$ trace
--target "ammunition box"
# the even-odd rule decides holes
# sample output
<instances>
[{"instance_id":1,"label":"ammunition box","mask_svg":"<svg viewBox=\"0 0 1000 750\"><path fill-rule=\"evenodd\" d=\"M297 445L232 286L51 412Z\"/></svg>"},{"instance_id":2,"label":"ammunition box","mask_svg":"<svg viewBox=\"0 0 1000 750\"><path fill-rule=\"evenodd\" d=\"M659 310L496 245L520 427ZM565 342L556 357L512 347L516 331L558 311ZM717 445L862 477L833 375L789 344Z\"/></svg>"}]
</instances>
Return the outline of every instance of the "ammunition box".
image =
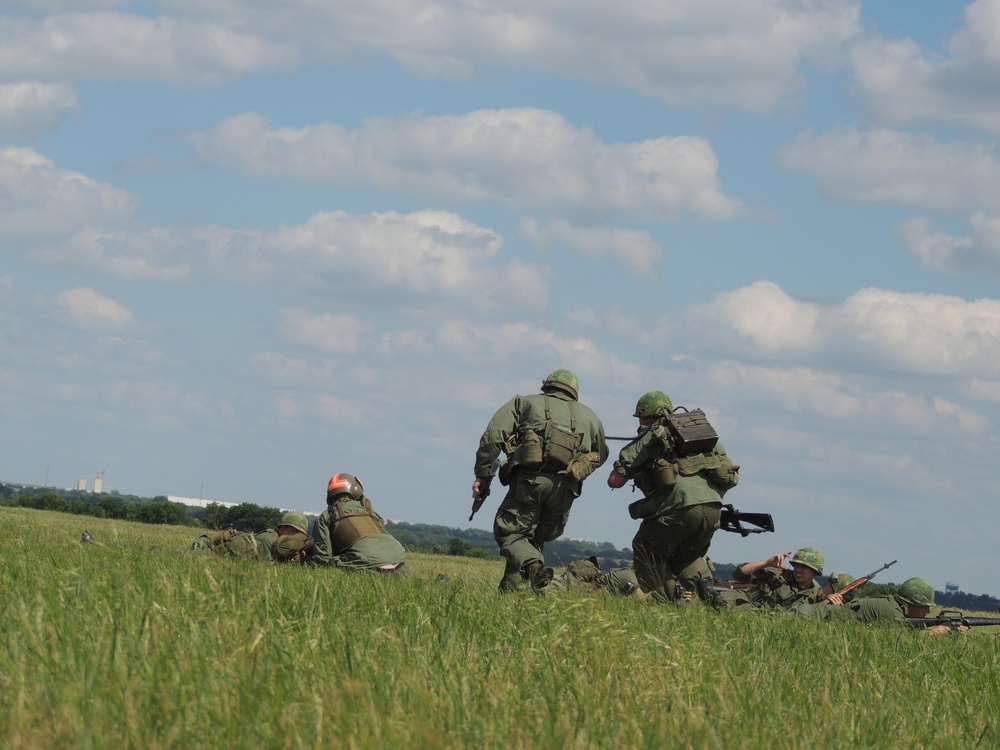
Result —
<instances>
[{"instance_id":1,"label":"ammunition box","mask_svg":"<svg viewBox=\"0 0 1000 750\"><path fill-rule=\"evenodd\" d=\"M684 407L677 407L666 419L666 425L672 437L676 454L681 456L712 452L718 442L718 435L701 409L688 410Z\"/></svg>"}]
</instances>

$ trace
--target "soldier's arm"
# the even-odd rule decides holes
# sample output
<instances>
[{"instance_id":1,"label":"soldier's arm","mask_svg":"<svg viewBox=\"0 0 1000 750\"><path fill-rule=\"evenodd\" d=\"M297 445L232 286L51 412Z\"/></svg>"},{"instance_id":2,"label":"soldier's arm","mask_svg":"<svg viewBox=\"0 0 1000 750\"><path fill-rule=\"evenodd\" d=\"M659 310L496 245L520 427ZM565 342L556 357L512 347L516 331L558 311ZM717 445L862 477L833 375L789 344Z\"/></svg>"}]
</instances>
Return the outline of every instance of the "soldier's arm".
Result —
<instances>
[{"instance_id":1,"label":"soldier's arm","mask_svg":"<svg viewBox=\"0 0 1000 750\"><path fill-rule=\"evenodd\" d=\"M314 525L313 532L313 540L314 544L312 554L308 556L307 560L311 565L326 566L332 565L333 560L333 555L332 546L329 529L329 512L325 511L317 519Z\"/></svg>"},{"instance_id":2,"label":"soldier's arm","mask_svg":"<svg viewBox=\"0 0 1000 750\"><path fill-rule=\"evenodd\" d=\"M481 437L479 447L476 453L474 468L474 474L476 478L484 479L489 476L491 464L499 455L507 441L517 428L520 397L516 396L497 410Z\"/></svg>"}]
</instances>

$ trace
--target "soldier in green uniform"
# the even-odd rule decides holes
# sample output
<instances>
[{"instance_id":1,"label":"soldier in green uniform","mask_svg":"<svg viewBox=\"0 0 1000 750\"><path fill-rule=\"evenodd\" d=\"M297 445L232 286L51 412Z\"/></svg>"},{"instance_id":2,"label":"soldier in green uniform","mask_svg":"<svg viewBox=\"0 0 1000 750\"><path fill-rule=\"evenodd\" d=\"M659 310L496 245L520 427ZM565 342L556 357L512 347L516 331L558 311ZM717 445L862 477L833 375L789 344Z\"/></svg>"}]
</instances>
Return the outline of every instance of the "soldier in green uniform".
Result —
<instances>
[{"instance_id":1,"label":"soldier in green uniform","mask_svg":"<svg viewBox=\"0 0 1000 750\"><path fill-rule=\"evenodd\" d=\"M818 602L823 595L822 589L815 580L816 575L821 575L824 563L822 554L814 548L805 547L794 553L779 553L765 560L740 564L732 576L737 583L749 583L751 588L726 590L721 592L726 607L750 606L757 608L789 609L798 605ZM783 562L791 556L791 569L783 568Z\"/></svg>"},{"instance_id":2,"label":"soldier in green uniform","mask_svg":"<svg viewBox=\"0 0 1000 750\"><path fill-rule=\"evenodd\" d=\"M532 582L534 590L538 593L560 593L573 590L598 590L624 596L640 594L640 586L633 570L627 567L613 568L602 572L596 556L568 563L564 572L555 575L550 568L544 569L548 575L538 577ZM551 574L551 580L543 580Z\"/></svg>"},{"instance_id":3,"label":"soldier in green uniform","mask_svg":"<svg viewBox=\"0 0 1000 750\"><path fill-rule=\"evenodd\" d=\"M714 534L720 527L723 494L738 483L738 467L729 459L720 441L709 452L681 455L662 420L673 411L672 401L662 391L645 393L638 401L634 415L639 419L638 436L623 448L608 478L608 485L613 489L624 486L630 478L645 497L629 506L630 515L642 522L633 540L634 566L641 588L659 602L685 602L684 591L708 591L702 582L712 578L704 560Z\"/></svg>"},{"instance_id":4,"label":"soldier in green uniform","mask_svg":"<svg viewBox=\"0 0 1000 750\"><path fill-rule=\"evenodd\" d=\"M364 494L363 486L356 476L345 473L337 473L329 480L327 490L327 509L317 519L314 529L315 548L310 560L314 564L352 570L367 570L385 573L406 574L405 549L399 541L386 531L382 518L373 510L371 502Z\"/></svg>"},{"instance_id":5,"label":"soldier in green uniform","mask_svg":"<svg viewBox=\"0 0 1000 750\"><path fill-rule=\"evenodd\" d=\"M824 613L815 611L823 608L827 608L831 605L839 606L847 602L852 601L859 589L852 590L845 596L840 593L844 588L855 581L854 576L844 573L830 573L825 584L821 588L820 600L816 602L805 601L793 605L789 610L805 617L826 617Z\"/></svg>"},{"instance_id":6,"label":"soldier in green uniform","mask_svg":"<svg viewBox=\"0 0 1000 750\"><path fill-rule=\"evenodd\" d=\"M826 619L853 620L864 623L886 623L907 626L907 618L922 618L927 616L934 603L934 588L926 579L912 577L903 582L895 595L865 598L840 606L831 601L829 606L820 606L813 608L798 608L794 611L801 616ZM921 631L928 635L939 635L952 632L948 625L937 625ZM960 626L959 631L964 633L969 629L965 626Z\"/></svg>"},{"instance_id":7,"label":"soldier in green uniform","mask_svg":"<svg viewBox=\"0 0 1000 750\"><path fill-rule=\"evenodd\" d=\"M202 535L192 543L190 550L196 553L205 553L212 552L238 557L278 563L295 564L303 562L312 551L313 545L307 534L308 522L304 514L294 511L289 511L283 514L276 529L268 529L257 534L253 534L229 529Z\"/></svg>"},{"instance_id":8,"label":"soldier in green uniform","mask_svg":"<svg viewBox=\"0 0 1000 750\"><path fill-rule=\"evenodd\" d=\"M544 566L542 551L545 543L557 539L564 531L573 502L580 495L584 479L605 462L608 455L603 424L593 411L578 401L578 379L570 370L560 369L553 372L544 380L539 394L515 396L496 412L482 435L474 466L473 499L478 501L483 481L490 476L491 463L503 452L507 457L499 479L509 488L495 516L493 533L506 564L499 590L503 592L526 588L535 576L543 574Z\"/></svg>"}]
</instances>

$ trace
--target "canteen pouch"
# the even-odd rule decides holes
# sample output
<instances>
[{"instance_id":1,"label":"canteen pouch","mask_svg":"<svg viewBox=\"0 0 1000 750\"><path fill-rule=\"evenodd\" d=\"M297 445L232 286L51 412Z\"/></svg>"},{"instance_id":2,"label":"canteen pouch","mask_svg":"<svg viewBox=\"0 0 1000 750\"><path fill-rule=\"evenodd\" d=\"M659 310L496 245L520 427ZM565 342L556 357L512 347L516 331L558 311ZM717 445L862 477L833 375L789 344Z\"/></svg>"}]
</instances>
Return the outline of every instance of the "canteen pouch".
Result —
<instances>
[{"instance_id":1,"label":"canteen pouch","mask_svg":"<svg viewBox=\"0 0 1000 750\"><path fill-rule=\"evenodd\" d=\"M513 463L534 469L539 468L543 462L543 450L541 438L535 431L530 429L525 431L520 443L513 456Z\"/></svg>"},{"instance_id":2,"label":"canteen pouch","mask_svg":"<svg viewBox=\"0 0 1000 750\"><path fill-rule=\"evenodd\" d=\"M657 489L668 489L677 484L677 468L675 464L661 457L654 460L650 466L649 473Z\"/></svg>"}]
</instances>

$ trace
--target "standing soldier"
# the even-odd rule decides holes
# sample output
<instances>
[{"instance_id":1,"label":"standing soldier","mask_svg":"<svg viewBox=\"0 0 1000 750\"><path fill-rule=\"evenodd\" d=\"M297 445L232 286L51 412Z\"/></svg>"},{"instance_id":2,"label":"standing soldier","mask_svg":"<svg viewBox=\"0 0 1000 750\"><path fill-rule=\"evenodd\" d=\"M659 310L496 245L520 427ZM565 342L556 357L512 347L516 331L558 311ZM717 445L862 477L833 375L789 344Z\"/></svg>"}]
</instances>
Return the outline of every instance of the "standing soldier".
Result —
<instances>
[{"instance_id":1,"label":"standing soldier","mask_svg":"<svg viewBox=\"0 0 1000 750\"><path fill-rule=\"evenodd\" d=\"M543 381L540 394L515 396L497 411L482 435L474 464L473 500L478 501L492 464L502 451L508 456L499 478L509 489L495 516L494 536L507 565L498 590L505 592L523 588L539 576L539 586L545 586L543 547L546 542L556 540L564 531L573 502L580 495L584 479L605 462L608 456L603 425L594 412L578 400L578 378L568 369L557 369Z\"/></svg>"},{"instance_id":2,"label":"standing soldier","mask_svg":"<svg viewBox=\"0 0 1000 750\"><path fill-rule=\"evenodd\" d=\"M405 565L405 550L400 542L386 531L382 518L373 510L371 502L365 495L361 481L348 473L337 473L329 480L327 490L327 509L318 518L314 528L315 549L310 559L313 564L357 570L372 570L378 572L406 574L408 570Z\"/></svg>"},{"instance_id":3,"label":"standing soldier","mask_svg":"<svg viewBox=\"0 0 1000 750\"><path fill-rule=\"evenodd\" d=\"M704 581L712 577L703 558L708 552L713 535L720 527L723 494L738 483L738 467L730 461L721 442L710 440L711 447L692 441L691 446L679 445L666 423L673 409L672 402L662 391L645 393L638 401L634 415L639 419L638 436L622 449L608 480L609 487L620 488L631 478L645 497L629 506L630 515L642 522L633 540L634 568L641 588L658 601L682 602L684 590L709 591Z\"/></svg>"}]
</instances>

